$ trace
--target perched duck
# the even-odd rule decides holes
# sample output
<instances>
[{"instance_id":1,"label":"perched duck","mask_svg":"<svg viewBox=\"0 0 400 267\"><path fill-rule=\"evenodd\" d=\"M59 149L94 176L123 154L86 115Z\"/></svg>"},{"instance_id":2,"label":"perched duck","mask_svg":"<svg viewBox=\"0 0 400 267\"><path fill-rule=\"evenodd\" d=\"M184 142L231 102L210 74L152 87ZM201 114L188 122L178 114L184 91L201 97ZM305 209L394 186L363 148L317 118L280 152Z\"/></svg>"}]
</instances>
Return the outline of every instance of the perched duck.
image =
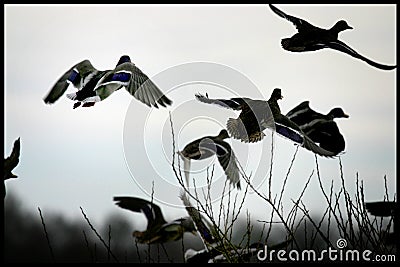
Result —
<instances>
[{"instance_id":1,"label":"perched duck","mask_svg":"<svg viewBox=\"0 0 400 267\"><path fill-rule=\"evenodd\" d=\"M396 68L396 65L391 66L378 63L371 60L363 56L343 42L338 39L338 34L342 31L349 29L353 29L345 20L339 20L334 26L329 29L323 29L315 26L304 20L287 14L282 11L270 3L269 5L272 11L281 17L286 19L295 25L298 32L291 37L282 39L281 44L283 49L293 52L316 51L325 48L333 49L347 54L356 58L364 61L370 65L383 70L392 70Z\"/></svg>"},{"instance_id":2,"label":"perched duck","mask_svg":"<svg viewBox=\"0 0 400 267\"><path fill-rule=\"evenodd\" d=\"M147 222L147 226L145 231L134 231L133 235L139 243L153 244L154 243L164 243L170 241L175 241L181 239L186 231L195 234L196 229L191 218L189 217L185 217L177 219L171 222L166 222L159 206L146 200L134 197L114 197L115 204L120 207L135 212L142 212L146 216Z\"/></svg>"},{"instance_id":3,"label":"perched duck","mask_svg":"<svg viewBox=\"0 0 400 267\"><path fill-rule=\"evenodd\" d=\"M19 162L20 152L20 138L19 138L14 141L14 142L12 151L9 157L5 158L4 161L4 168L3 166L4 173L3 192L3 198L5 197L6 193L5 184L5 180L12 178L17 178L18 176L13 173L12 174L13 169L17 166Z\"/></svg>"},{"instance_id":4,"label":"perched duck","mask_svg":"<svg viewBox=\"0 0 400 267\"><path fill-rule=\"evenodd\" d=\"M243 142L257 142L263 139L265 135L262 131L269 127L274 127L274 121L271 109L276 106L268 104L279 99L282 97L279 92L280 89L275 89L268 101L262 100L255 100L248 98L215 99L208 98L208 95L196 94L195 96L198 101L209 104L214 104L234 110L241 111L238 118L229 118L227 122L227 129L229 133L233 138L241 140Z\"/></svg>"},{"instance_id":5,"label":"perched duck","mask_svg":"<svg viewBox=\"0 0 400 267\"><path fill-rule=\"evenodd\" d=\"M298 125L282 114L278 102L278 100L282 99L281 89L275 88L268 101L262 100L254 100L246 98L233 98L229 100L219 99L211 99L202 95L197 94L196 97L199 101L206 103L218 104L218 105L242 111L238 119L229 119L228 122L227 127L233 137L241 140L245 142L256 142L262 139L265 135L262 131L267 128L275 131L281 135L293 141L299 145L321 156L330 157L335 156L335 153L324 149L316 144L300 129Z\"/></svg>"},{"instance_id":6,"label":"perched duck","mask_svg":"<svg viewBox=\"0 0 400 267\"><path fill-rule=\"evenodd\" d=\"M225 173L230 183L236 185L237 189L240 189L239 171L238 167L236 163L236 157L233 151L228 143L223 140L230 137L228 133L224 128L217 136L205 136L201 138L195 140L186 145L183 150L178 152L184 162L184 171L186 179L187 186L189 185L189 181L190 163L191 160L200 160L208 158L216 155L220 164L224 170Z\"/></svg>"},{"instance_id":7,"label":"perched duck","mask_svg":"<svg viewBox=\"0 0 400 267\"><path fill-rule=\"evenodd\" d=\"M316 143L318 143L320 147L337 154L341 152L345 149L345 141L334 119L337 118L347 118L350 116L344 112L342 108L338 107L331 109L329 113L323 114L317 112L310 108L309 101L304 101L295 107L286 114L287 117L298 125L303 132L312 140Z\"/></svg>"},{"instance_id":8,"label":"perched duck","mask_svg":"<svg viewBox=\"0 0 400 267\"><path fill-rule=\"evenodd\" d=\"M165 107L172 103L148 77L148 76L132 63L129 56L125 55L119 59L115 69L102 71L94 68L89 60L84 60L76 64L65 73L61 77L52 88L44 99L45 104L51 104L57 101L65 92L70 84L79 90L76 93L66 94L69 99L76 101L73 107L74 109L78 107L83 103L82 107L88 107L92 106L97 102L104 100L114 92L123 87L132 95L137 99L149 106L158 107L157 103Z\"/></svg>"}]
</instances>

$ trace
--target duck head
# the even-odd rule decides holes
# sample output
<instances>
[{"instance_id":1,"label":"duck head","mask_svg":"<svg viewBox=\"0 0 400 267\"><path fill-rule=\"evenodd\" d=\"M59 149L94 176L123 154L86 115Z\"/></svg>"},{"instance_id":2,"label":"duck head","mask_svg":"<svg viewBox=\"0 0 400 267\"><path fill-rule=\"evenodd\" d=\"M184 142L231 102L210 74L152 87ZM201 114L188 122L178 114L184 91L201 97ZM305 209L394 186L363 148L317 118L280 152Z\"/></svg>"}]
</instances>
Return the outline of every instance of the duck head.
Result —
<instances>
[{"instance_id":1,"label":"duck head","mask_svg":"<svg viewBox=\"0 0 400 267\"><path fill-rule=\"evenodd\" d=\"M228 138L229 138L229 134L228 134L227 130L223 129L223 131L222 129L218 135L218 138L222 140Z\"/></svg>"},{"instance_id":2,"label":"duck head","mask_svg":"<svg viewBox=\"0 0 400 267\"><path fill-rule=\"evenodd\" d=\"M190 232L195 235L197 231L193 221L191 217L185 217L183 218L178 219L178 222L179 220L181 225L184 229L184 231L189 232Z\"/></svg>"},{"instance_id":3,"label":"duck head","mask_svg":"<svg viewBox=\"0 0 400 267\"><path fill-rule=\"evenodd\" d=\"M279 88L275 88L273 91L272 96L271 94L271 99L273 99L278 100L283 98L283 96L281 94L281 89Z\"/></svg>"},{"instance_id":4,"label":"duck head","mask_svg":"<svg viewBox=\"0 0 400 267\"><path fill-rule=\"evenodd\" d=\"M343 112L342 108L335 108L333 109L327 114L333 118L349 118L349 115Z\"/></svg>"},{"instance_id":5,"label":"duck head","mask_svg":"<svg viewBox=\"0 0 400 267\"><path fill-rule=\"evenodd\" d=\"M117 64L117 66L118 66L126 62L131 62L131 60L129 56L128 55L125 55L121 56Z\"/></svg>"},{"instance_id":6,"label":"duck head","mask_svg":"<svg viewBox=\"0 0 400 267\"><path fill-rule=\"evenodd\" d=\"M352 27L348 25L346 21L342 20L338 21L333 27L337 32L343 31L349 29L353 29Z\"/></svg>"}]
</instances>

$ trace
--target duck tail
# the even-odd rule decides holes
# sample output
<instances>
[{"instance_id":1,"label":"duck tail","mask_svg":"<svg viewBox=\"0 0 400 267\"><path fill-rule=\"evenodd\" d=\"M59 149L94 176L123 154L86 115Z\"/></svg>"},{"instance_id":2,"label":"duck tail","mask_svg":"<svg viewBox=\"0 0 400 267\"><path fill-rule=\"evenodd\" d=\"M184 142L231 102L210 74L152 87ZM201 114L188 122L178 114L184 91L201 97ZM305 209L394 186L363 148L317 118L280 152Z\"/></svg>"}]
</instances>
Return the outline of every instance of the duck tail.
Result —
<instances>
[{"instance_id":1,"label":"duck tail","mask_svg":"<svg viewBox=\"0 0 400 267\"><path fill-rule=\"evenodd\" d=\"M290 38L285 38L281 40L281 44L282 48L286 50L290 50Z\"/></svg>"},{"instance_id":2,"label":"duck tail","mask_svg":"<svg viewBox=\"0 0 400 267\"><path fill-rule=\"evenodd\" d=\"M67 98L68 98L72 100L76 100L77 96L77 93L68 93L70 94L66 94Z\"/></svg>"}]
</instances>

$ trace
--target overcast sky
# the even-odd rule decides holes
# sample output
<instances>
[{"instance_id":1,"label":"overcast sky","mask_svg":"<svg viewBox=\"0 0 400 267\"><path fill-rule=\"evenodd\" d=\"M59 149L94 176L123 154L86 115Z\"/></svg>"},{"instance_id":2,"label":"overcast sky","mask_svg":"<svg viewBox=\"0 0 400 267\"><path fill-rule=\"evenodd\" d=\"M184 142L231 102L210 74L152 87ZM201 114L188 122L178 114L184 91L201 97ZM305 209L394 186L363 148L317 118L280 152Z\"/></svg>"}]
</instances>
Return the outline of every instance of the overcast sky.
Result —
<instances>
[{"instance_id":1,"label":"overcast sky","mask_svg":"<svg viewBox=\"0 0 400 267\"><path fill-rule=\"evenodd\" d=\"M21 137L21 162L14 171L20 179L6 181L7 193L19 196L28 210L36 212L38 207L47 212L59 212L70 218L81 216L79 206L83 207L92 220L99 222L110 212L125 214L137 222L144 221L144 216L131 214L114 205L112 197L118 195L138 196L148 199L153 180L155 202L161 206L167 220L186 215L185 210L179 207L179 190L170 165L172 146L168 116L170 111L174 122L177 149L182 149L186 143L205 135L217 135L229 117L236 117L238 113L194 101L194 93L203 92L214 98L244 96L267 100L275 87L281 88L284 98L280 102L281 111L285 113L304 100L309 100L311 108L325 114L333 107L342 107L351 118L336 120L346 142L345 154L341 156L344 174L349 190L354 193L356 172L364 182L366 201L382 200L384 192L383 176L387 176L390 197L394 195L396 183L395 146L396 70L383 71L345 54L330 50L302 53L292 53L281 49L280 40L293 35L297 31L292 24L273 13L267 5L5 5L5 81L4 92L5 106L4 155L9 156L15 138ZM120 56L126 54L148 77L153 77L163 92L175 102L171 107L154 110L135 99L123 89L91 108L72 109L73 102L63 96L53 105L45 105L43 98L61 75L73 65L88 58L96 69L113 69ZM384 64L396 64L396 5L276 5L284 12L302 18L319 27L329 28L342 18L355 29L341 32L338 37L366 57ZM267 137L261 142L249 145L233 139L228 140L248 174L257 174L254 178L261 191L267 193L268 187L261 179L268 174L271 154L271 131L265 130ZM299 148L284 196L287 211L291 206L291 199L297 198L308 177L315 168L315 159L312 152ZM274 139L273 194L278 193L295 151L293 143L276 135ZM321 174L327 189L333 179L335 186L340 186L339 159L326 159L318 157ZM315 175L304 198L310 210L317 212L325 207ZM254 220L268 220L267 212L259 206L260 200L253 193L245 203ZM215 166L216 176L221 177L212 187L220 193L225 179L218 162ZM205 182L205 171L195 173L200 185ZM196 170L204 170L204 165L193 163Z\"/></svg>"}]
</instances>

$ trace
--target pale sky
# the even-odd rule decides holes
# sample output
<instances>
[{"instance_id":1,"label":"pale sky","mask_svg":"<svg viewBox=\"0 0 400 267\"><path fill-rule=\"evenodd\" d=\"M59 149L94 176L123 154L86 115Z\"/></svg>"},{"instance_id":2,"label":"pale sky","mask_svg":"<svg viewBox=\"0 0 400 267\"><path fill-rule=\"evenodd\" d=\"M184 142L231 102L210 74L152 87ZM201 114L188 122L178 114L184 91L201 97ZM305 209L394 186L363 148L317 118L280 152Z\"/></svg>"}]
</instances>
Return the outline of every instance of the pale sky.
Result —
<instances>
[{"instance_id":1,"label":"pale sky","mask_svg":"<svg viewBox=\"0 0 400 267\"><path fill-rule=\"evenodd\" d=\"M6 182L7 193L19 196L27 209L37 213L37 206L44 211L61 213L70 219L81 215L79 207L83 207L92 220L100 222L110 213L125 214L134 220L144 222L144 217L121 210L112 201L113 196L124 195L147 198L153 181L155 202L161 206L167 220L186 215L186 211L180 207L179 190L169 162L172 152L168 114L173 116L178 149L182 149L186 143L206 135L217 135L229 117L237 117L235 112L197 102L193 97L196 92L206 92L213 98L244 96L267 100L275 87L281 88L284 98L279 102L283 114L304 100L309 100L311 108L325 114L333 107L341 107L351 118L336 120L346 142L346 153L341 157L346 185L354 193L356 172L364 182L366 201L383 200L384 189L383 176L387 175L390 198L396 193L395 142L396 70L383 71L345 54L330 50L302 53L292 53L281 49L280 40L293 35L297 31L292 24L278 16L266 5L5 5L5 75L4 94L5 104L4 155L9 156L15 138L21 137L21 162L14 171L20 179ZM113 69L120 56L125 54L174 101L172 106L155 110L149 108L122 89L93 107L72 109L73 102L63 96L53 105L45 105L43 98L61 75L77 62L87 59L99 70ZM329 28L342 18L355 29L340 33L339 38L361 54L378 62L391 65L396 64L396 5L282 5L278 8L291 15L305 19L317 27ZM248 145L234 139L228 139L248 175L255 174L255 183L260 184L264 175L268 175L271 152L271 131L265 130L266 138L261 142ZM315 166L315 158L311 152L300 147L283 197L286 210L291 208L291 199L296 199ZM293 143L275 135L272 192L278 194L295 150ZM318 157L321 175L328 191L331 180L340 187L339 160ZM309 209L317 213L326 207L315 174L304 197ZM253 220L268 220L269 207L252 193L245 202ZM221 177L213 186L216 195L221 192L225 178L218 163L215 167L216 176ZM200 169L213 160L193 164L194 168ZM194 174L204 185L205 171ZM265 182L259 189L265 193L269 190Z\"/></svg>"}]
</instances>

